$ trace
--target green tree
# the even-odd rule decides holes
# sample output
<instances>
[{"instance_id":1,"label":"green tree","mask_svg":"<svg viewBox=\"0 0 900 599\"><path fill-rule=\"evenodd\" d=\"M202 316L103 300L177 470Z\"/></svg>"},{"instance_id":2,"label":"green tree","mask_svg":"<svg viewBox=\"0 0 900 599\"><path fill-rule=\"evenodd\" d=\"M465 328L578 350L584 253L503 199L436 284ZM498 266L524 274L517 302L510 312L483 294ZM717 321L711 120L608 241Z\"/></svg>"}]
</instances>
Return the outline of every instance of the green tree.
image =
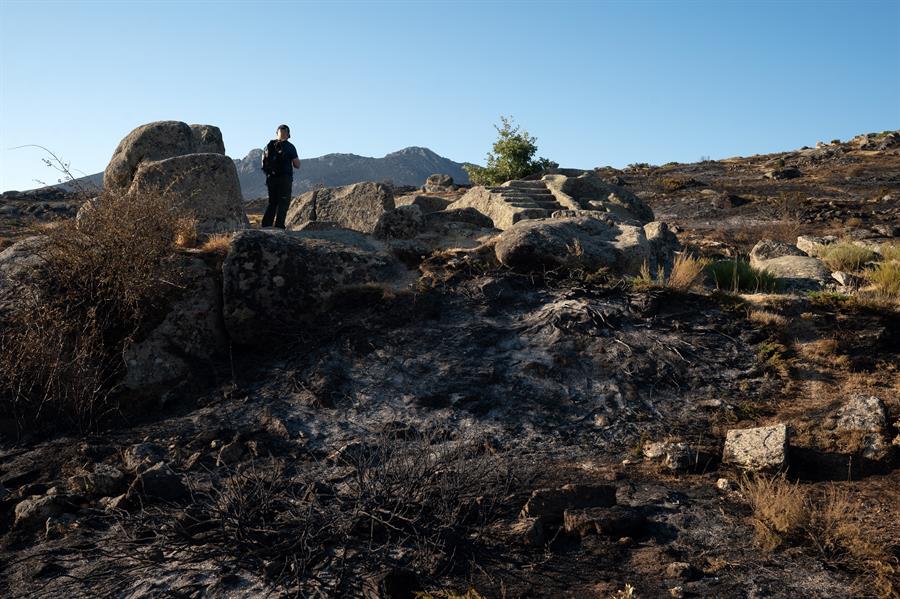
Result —
<instances>
[{"instance_id":1,"label":"green tree","mask_svg":"<svg viewBox=\"0 0 900 599\"><path fill-rule=\"evenodd\" d=\"M493 151L488 153L486 166L468 165L464 167L474 185L497 185L510 180L519 179L559 165L545 158L533 159L537 151L536 139L516 125L512 117L500 116L502 126L494 126L499 135L493 146Z\"/></svg>"}]
</instances>

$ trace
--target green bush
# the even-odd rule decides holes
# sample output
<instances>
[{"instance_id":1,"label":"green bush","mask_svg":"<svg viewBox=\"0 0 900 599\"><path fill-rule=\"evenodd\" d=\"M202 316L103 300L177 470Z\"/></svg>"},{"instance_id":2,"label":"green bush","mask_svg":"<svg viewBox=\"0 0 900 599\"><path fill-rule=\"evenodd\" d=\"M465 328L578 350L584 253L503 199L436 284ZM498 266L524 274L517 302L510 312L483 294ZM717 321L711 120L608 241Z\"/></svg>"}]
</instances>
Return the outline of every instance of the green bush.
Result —
<instances>
[{"instance_id":1,"label":"green bush","mask_svg":"<svg viewBox=\"0 0 900 599\"><path fill-rule=\"evenodd\" d=\"M718 289L734 292L775 292L779 290L780 283L777 277L767 271L754 268L745 260L727 260L713 263L707 267L707 271Z\"/></svg>"},{"instance_id":2,"label":"green bush","mask_svg":"<svg viewBox=\"0 0 900 599\"><path fill-rule=\"evenodd\" d=\"M472 183L476 185L493 186L510 180L519 179L559 165L545 158L533 159L537 151L536 139L518 126L514 126L512 117L501 116L502 127L494 126L498 133L498 138L493 145L493 152L487 153L487 166L468 165L464 167Z\"/></svg>"},{"instance_id":3,"label":"green bush","mask_svg":"<svg viewBox=\"0 0 900 599\"><path fill-rule=\"evenodd\" d=\"M858 271L868 262L873 260L878 256L871 250L857 246L851 243L838 243L832 245L826 246L819 251L819 256L831 269L839 271Z\"/></svg>"}]
</instances>

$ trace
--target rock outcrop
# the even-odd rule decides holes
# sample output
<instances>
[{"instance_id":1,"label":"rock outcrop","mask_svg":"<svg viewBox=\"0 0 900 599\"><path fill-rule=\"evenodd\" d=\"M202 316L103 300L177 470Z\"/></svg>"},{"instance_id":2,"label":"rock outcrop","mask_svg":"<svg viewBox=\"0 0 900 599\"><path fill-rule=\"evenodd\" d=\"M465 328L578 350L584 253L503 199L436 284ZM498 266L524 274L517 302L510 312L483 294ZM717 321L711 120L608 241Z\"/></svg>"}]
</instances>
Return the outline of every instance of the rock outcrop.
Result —
<instances>
[{"instance_id":1,"label":"rock outcrop","mask_svg":"<svg viewBox=\"0 0 900 599\"><path fill-rule=\"evenodd\" d=\"M232 340L239 344L271 344L274 335L289 336L297 334L308 320L315 316L331 293L344 286L394 280L402 270L384 245L370 237L346 230L288 232L257 230L239 232L232 241L223 268L223 308L225 327Z\"/></svg>"},{"instance_id":2,"label":"rock outcrop","mask_svg":"<svg viewBox=\"0 0 900 599\"><path fill-rule=\"evenodd\" d=\"M393 193L390 187L382 183L366 182L341 187L317 189L300 195L291 202L286 219L286 228L290 230L300 230L307 222L318 221L330 221L346 228L365 233L373 233L383 215L395 208Z\"/></svg>"}]
</instances>

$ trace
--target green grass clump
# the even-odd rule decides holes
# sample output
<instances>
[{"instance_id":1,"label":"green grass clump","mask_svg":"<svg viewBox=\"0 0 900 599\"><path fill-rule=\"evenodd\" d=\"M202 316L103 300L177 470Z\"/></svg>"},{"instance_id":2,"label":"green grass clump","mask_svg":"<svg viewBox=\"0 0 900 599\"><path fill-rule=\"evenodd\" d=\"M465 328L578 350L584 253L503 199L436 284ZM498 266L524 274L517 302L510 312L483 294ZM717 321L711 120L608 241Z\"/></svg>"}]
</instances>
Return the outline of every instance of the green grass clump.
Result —
<instances>
[{"instance_id":1,"label":"green grass clump","mask_svg":"<svg viewBox=\"0 0 900 599\"><path fill-rule=\"evenodd\" d=\"M707 271L718 289L733 292L777 292L780 288L780 280L768 271L754 268L745 260L738 259L715 262L707 267Z\"/></svg>"},{"instance_id":2,"label":"green grass clump","mask_svg":"<svg viewBox=\"0 0 900 599\"><path fill-rule=\"evenodd\" d=\"M841 271L848 271L852 272L861 270L866 263L873 260L878 256L872 250L849 243L838 243L832 245L826 246L820 251L818 257L824 261L832 270Z\"/></svg>"},{"instance_id":3,"label":"green grass clump","mask_svg":"<svg viewBox=\"0 0 900 599\"><path fill-rule=\"evenodd\" d=\"M900 262L896 261L886 261L878 264L868 275L869 281L874 285L881 296L891 299L900 299Z\"/></svg>"}]
</instances>

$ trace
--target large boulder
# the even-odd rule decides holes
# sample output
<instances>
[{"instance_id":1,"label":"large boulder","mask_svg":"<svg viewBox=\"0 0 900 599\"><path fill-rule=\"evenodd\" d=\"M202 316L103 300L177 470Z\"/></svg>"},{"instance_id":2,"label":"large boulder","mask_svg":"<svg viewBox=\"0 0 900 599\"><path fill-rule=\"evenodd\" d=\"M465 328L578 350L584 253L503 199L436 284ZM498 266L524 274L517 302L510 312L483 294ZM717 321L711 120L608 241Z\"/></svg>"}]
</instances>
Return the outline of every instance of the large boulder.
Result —
<instances>
[{"instance_id":1,"label":"large boulder","mask_svg":"<svg viewBox=\"0 0 900 599\"><path fill-rule=\"evenodd\" d=\"M366 182L341 187L317 189L300 195L291 202L286 219L286 228L290 230L299 230L307 223L313 221L332 221L345 228L366 233L373 233L381 217L387 212L395 208L393 193L390 187L382 183Z\"/></svg>"},{"instance_id":2,"label":"large boulder","mask_svg":"<svg viewBox=\"0 0 900 599\"><path fill-rule=\"evenodd\" d=\"M139 126L132 131L118 144L109 163L104 172L104 188L111 191L125 190L129 187L140 164L147 160L154 161L194 152L194 133L188 124L178 121L158 121Z\"/></svg>"},{"instance_id":3,"label":"large boulder","mask_svg":"<svg viewBox=\"0 0 900 599\"><path fill-rule=\"evenodd\" d=\"M789 255L765 260L757 260L753 267L767 271L778 278L787 290L803 291L820 289L825 283L831 279L831 270L819 259L806 256Z\"/></svg>"},{"instance_id":4,"label":"large boulder","mask_svg":"<svg viewBox=\"0 0 900 599\"><path fill-rule=\"evenodd\" d=\"M245 212L241 190L234 162L224 154L210 153L182 155L155 161L145 161L139 166L128 191L130 195L149 193L163 193L191 210L198 220L198 228L201 233L212 233L232 231L248 227L249 223Z\"/></svg>"},{"instance_id":5,"label":"large boulder","mask_svg":"<svg viewBox=\"0 0 900 599\"><path fill-rule=\"evenodd\" d=\"M495 248L497 258L504 265L521 272L530 272L547 270L559 267L575 267L593 270L605 267L622 274L637 274L645 260L653 270L658 266L655 248L647 238L645 230L640 226L614 223L610 220L581 216L583 217L520 221L499 235Z\"/></svg>"},{"instance_id":6,"label":"large boulder","mask_svg":"<svg viewBox=\"0 0 900 599\"><path fill-rule=\"evenodd\" d=\"M187 255L179 258L179 292L171 301L166 315L160 323L142 338L126 348L124 355L126 370L123 382L125 387L135 392L152 393L169 389L188 380L192 373L208 371L210 367L220 361L225 354L227 342L221 315L221 298L215 270L198 256Z\"/></svg>"},{"instance_id":7,"label":"large boulder","mask_svg":"<svg viewBox=\"0 0 900 599\"><path fill-rule=\"evenodd\" d=\"M762 239L753 247L749 255L750 265L757 269L760 263L765 260L787 256L804 256L804 253L796 247L782 242L768 239Z\"/></svg>"},{"instance_id":8,"label":"large boulder","mask_svg":"<svg viewBox=\"0 0 900 599\"><path fill-rule=\"evenodd\" d=\"M289 232L261 230L248 230L237 234L230 245L223 269L223 310L226 329L233 341L239 344L264 344L272 342L272 335L296 335L308 321L315 317L329 296L341 287L393 280L403 271L383 243L354 231L336 230Z\"/></svg>"}]
</instances>

